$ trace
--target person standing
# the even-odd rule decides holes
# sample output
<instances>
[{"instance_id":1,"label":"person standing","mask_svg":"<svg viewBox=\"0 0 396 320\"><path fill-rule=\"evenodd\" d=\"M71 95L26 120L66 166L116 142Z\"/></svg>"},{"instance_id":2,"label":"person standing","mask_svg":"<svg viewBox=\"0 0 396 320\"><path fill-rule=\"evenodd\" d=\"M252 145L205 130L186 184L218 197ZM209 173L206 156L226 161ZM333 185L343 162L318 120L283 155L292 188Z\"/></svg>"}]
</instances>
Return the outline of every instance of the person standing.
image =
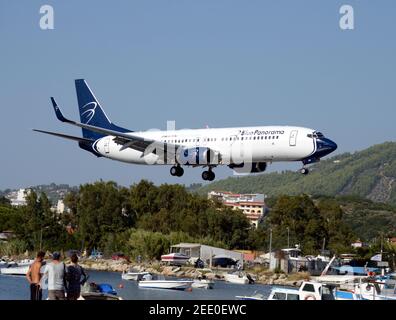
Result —
<instances>
[{"instance_id":1,"label":"person standing","mask_svg":"<svg viewBox=\"0 0 396 320\"><path fill-rule=\"evenodd\" d=\"M40 280L41 282L42 275L40 272L41 267L43 266L43 261L45 256L45 252L39 251L36 256L35 260L29 267L26 277L30 285L30 300L42 300L42 290L40 284Z\"/></svg>"},{"instance_id":2,"label":"person standing","mask_svg":"<svg viewBox=\"0 0 396 320\"><path fill-rule=\"evenodd\" d=\"M66 267L64 263L60 261L61 256L59 252L54 252L52 255L52 262L46 265L44 275L48 280L48 296L49 300L65 300L66 278Z\"/></svg>"},{"instance_id":3,"label":"person standing","mask_svg":"<svg viewBox=\"0 0 396 320\"><path fill-rule=\"evenodd\" d=\"M78 263L78 258L77 254L72 254L71 259L72 265L67 266L67 277L66 275L67 283L67 300L77 300L80 296L81 290L81 286L86 282L88 278L84 270Z\"/></svg>"}]
</instances>

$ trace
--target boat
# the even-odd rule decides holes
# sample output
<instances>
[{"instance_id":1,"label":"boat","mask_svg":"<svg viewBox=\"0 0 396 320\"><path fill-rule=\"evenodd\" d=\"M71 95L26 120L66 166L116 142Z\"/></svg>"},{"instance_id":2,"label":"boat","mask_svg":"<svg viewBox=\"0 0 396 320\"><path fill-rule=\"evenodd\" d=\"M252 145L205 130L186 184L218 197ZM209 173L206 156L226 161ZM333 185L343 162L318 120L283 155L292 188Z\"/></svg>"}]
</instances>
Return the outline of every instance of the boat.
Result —
<instances>
[{"instance_id":1,"label":"boat","mask_svg":"<svg viewBox=\"0 0 396 320\"><path fill-rule=\"evenodd\" d=\"M185 264L190 260L190 256L187 255L182 253L174 252L175 253L164 254L166 255L161 255L161 260L162 262L166 262L170 264L177 265L181 265Z\"/></svg>"},{"instance_id":2,"label":"boat","mask_svg":"<svg viewBox=\"0 0 396 320\"><path fill-rule=\"evenodd\" d=\"M241 300L266 300L264 295L263 294L258 292L259 291L255 291L252 296L236 296L236 299Z\"/></svg>"},{"instance_id":3,"label":"boat","mask_svg":"<svg viewBox=\"0 0 396 320\"><path fill-rule=\"evenodd\" d=\"M237 272L235 273L229 273L224 275L224 277L225 281L236 284L250 284L254 283L254 281L250 275L243 272Z\"/></svg>"},{"instance_id":4,"label":"boat","mask_svg":"<svg viewBox=\"0 0 396 320\"><path fill-rule=\"evenodd\" d=\"M16 262L17 266L21 267L25 266L29 266L33 263L34 263L35 260L31 259L24 259Z\"/></svg>"},{"instance_id":5,"label":"boat","mask_svg":"<svg viewBox=\"0 0 396 320\"><path fill-rule=\"evenodd\" d=\"M21 276L25 276L27 273L32 262L33 264L34 260L23 260L22 262L16 263L8 264L8 266L0 269L0 274L5 275ZM43 262L41 269L41 273L45 272L44 271L45 266L45 262Z\"/></svg>"},{"instance_id":6,"label":"boat","mask_svg":"<svg viewBox=\"0 0 396 320\"><path fill-rule=\"evenodd\" d=\"M137 281L142 280L143 276L149 274L148 272L140 272L136 270L132 269L131 269L126 272L124 271L121 276L122 279L124 280L133 281Z\"/></svg>"},{"instance_id":7,"label":"boat","mask_svg":"<svg viewBox=\"0 0 396 320\"><path fill-rule=\"evenodd\" d=\"M151 274L143 276L142 280L138 281L138 287L141 288L162 289L183 290L190 288L193 282L192 280L174 279L176 280L165 280L165 278L161 278L153 280Z\"/></svg>"},{"instance_id":8,"label":"boat","mask_svg":"<svg viewBox=\"0 0 396 320\"><path fill-rule=\"evenodd\" d=\"M29 269L29 265L25 265L27 266L9 266L5 268L1 268L0 271L1 274L4 275L10 275L21 276L25 276L27 273Z\"/></svg>"},{"instance_id":9,"label":"boat","mask_svg":"<svg viewBox=\"0 0 396 320\"><path fill-rule=\"evenodd\" d=\"M104 284L98 284L91 282L93 283L85 283L83 287L82 288L80 296L77 300L123 300L122 297L117 296L117 293L110 284L102 283Z\"/></svg>"},{"instance_id":10,"label":"boat","mask_svg":"<svg viewBox=\"0 0 396 320\"><path fill-rule=\"evenodd\" d=\"M214 281L207 279L195 279L191 285L192 288L203 289L213 289L214 287Z\"/></svg>"},{"instance_id":11,"label":"boat","mask_svg":"<svg viewBox=\"0 0 396 320\"><path fill-rule=\"evenodd\" d=\"M276 287L278 286L273 287L269 296L267 300L335 300L334 288L318 282L308 281L303 281L299 289L294 288Z\"/></svg>"},{"instance_id":12,"label":"boat","mask_svg":"<svg viewBox=\"0 0 396 320\"><path fill-rule=\"evenodd\" d=\"M273 287L267 300L362 300L361 295L356 290L350 289L348 284L355 280L354 277L336 276L322 276L316 278L321 280L319 281L303 281L299 289L295 288L279 287ZM336 279L340 277L344 279Z\"/></svg>"}]
</instances>

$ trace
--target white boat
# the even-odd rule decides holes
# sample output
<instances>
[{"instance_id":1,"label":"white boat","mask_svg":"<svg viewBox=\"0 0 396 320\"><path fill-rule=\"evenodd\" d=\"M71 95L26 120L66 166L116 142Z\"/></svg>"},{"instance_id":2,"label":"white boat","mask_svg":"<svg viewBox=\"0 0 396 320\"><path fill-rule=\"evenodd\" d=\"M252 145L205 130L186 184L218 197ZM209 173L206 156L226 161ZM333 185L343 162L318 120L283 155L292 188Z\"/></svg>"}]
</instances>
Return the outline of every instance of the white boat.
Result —
<instances>
[{"instance_id":1,"label":"white boat","mask_svg":"<svg viewBox=\"0 0 396 320\"><path fill-rule=\"evenodd\" d=\"M33 262L34 264L34 260L30 259L23 259L25 260L21 260L16 262L17 266L21 267L26 266L30 266Z\"/></svg>"},{"instance_id":2,"label":"white boat","mask_svg":"<svg viewBox=\"0 0 396 320\"><path fill-rule=\"evenodd\" d=\"M147 275L145 275L141 281L138 281L138 284L139 288L165 289L182 290L187 290L185 289L191 288L193 281L189 280L185 280L179 279L171 280L159 279L153 280L151 274Z\"/></svg>"},{"instance_id":3,"label":"white boat","mask_svg":"<svg viewBox=\"0 0 396 320\"><path fill-rule=\"evenodd\" d=\"M214 281L207 279L195 279L191 285L192 288L203 289L213 289L214 287Z\"/></svg>"},{"instance_id":4,"label":"white boat","mask_svg":"<svg viewBox=\"0 0 396 320\"><path fill-rule=\"evenodd\" d=\"M146 272L140 272L132 270L130 270L126 272L125 271L122 273L121 278L124 280L133 281L137 281L142 280L143 276L144 276L150 273Z\"/></svg>"},{"instance_id":5,"label":"white boat","mask_svg":"<svg viewBox=\"0 0 396 320\"><path fill-rule=\"evenodd\" d=\"M29 266L30 265L25 265L27 266L15 266L17 267L10 266L6 268L2 268L0 269L0 273L3 275L13 275L24 276L28 272Z\"/></svg>"},{"instance_id":6,"label":"white boat","mask_svg":"<svg viewBox=\"0 0 396 320\"><path fill-rule=\"evenodd\" d=\"M189 260L190 258L191 257L185 254L181 253L174 252L176 253L172 253L166 254L161 256L161 260L162 262L166 262L170 264L177 265L181 265L186 264Z\"/></svg>"},{"instance_id":7,"label":"white boat","mask_svg":"<svg viewBox=\"0 0 396 320\"><path fill-rule=\"evenodd\" d=\"M0 274L5 275L24 276L26 275L28 271L30 266L34 261L35 260L26 260L17 264L13 263L14 264L9 264L8 267L2 268L0 270ZM45 262L44 262L41 268L41 273L45 272L44 271L45 266Z\"/></svg>"},{"instance_id":8,"label":"white boat","mask_svg":"<svg viewBox=\"0 0 396 320\"><path fill-rule=\"evenodd\" d=\"M301 285L299 289L293 288L277 287L273 287L269 296L267 300L361 300L360 296L354 292L349 290L342 290L338 288L333 284L324 283L313 281L304 281Z\"/></svg>"},{"instance_id":9,"label":"white boat","mask_svg":"<svg viewBox=\"0 0 396 320\"><path fill-rule=\"evenodd\" d=\"M252 278L248 275L242 272L236 272L238 273L233 273L225 274L224 277L225 281L236 284L247 284L252 283L254 282Z\"/></svg>"}]
</instances>

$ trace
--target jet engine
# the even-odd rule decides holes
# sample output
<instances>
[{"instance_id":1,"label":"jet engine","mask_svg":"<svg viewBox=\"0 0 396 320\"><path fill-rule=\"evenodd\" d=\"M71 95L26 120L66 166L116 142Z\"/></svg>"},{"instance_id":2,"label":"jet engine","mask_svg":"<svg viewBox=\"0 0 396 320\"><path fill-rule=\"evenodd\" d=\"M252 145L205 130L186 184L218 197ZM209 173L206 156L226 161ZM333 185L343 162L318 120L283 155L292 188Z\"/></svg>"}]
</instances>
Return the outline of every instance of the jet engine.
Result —
<instances>
[{"instance_id":1,"label":"jet engine","mask_svg":"<svg viewBox=\"0 0 396 320\"><path fill-rule=\"evenodd\" d=\"M219 164L219 154L216 152L206 147L195 147L191 148L181 149L178 153L176 161L180 164L187 165L202 165L215 164Z\"/></svg>"},{"instance_id":2,"label":"jet engine","mask_svg":"<svg viewBox=\"0 0 396 320\"><path fill-rule=\"evenodd\" d=\"M238 173L244 174L253 173L260 173L265 171L267 167L267 163L265 162L254 162L252 163L230 164L229 167Z\"/></svg>"}]
</instances>

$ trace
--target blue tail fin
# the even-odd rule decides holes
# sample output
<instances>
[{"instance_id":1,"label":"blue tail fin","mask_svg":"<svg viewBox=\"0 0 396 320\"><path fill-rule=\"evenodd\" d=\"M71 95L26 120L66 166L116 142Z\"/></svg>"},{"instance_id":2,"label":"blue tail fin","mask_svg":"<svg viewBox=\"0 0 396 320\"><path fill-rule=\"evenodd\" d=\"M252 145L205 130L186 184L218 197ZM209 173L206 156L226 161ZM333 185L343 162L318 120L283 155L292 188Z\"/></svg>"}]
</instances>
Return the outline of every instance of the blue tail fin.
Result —
<instances>
[{"instance_id":1,"label":"blue tail fin","mask_svg":"<svg viewBox=\"0 0 396 320\"><path fill-rule=\"evenodd\" d=\"M113 130L121 132L131 132L131 131L117 126L112 123L107 116L100 105L98 101L92 92L88 85L84 79L76 79L75 82L81 123L95 126ZM96 140L104 136L102 134L88 130L89 129L82 129L83 137Z\"/></svg>"}]
</instances>

